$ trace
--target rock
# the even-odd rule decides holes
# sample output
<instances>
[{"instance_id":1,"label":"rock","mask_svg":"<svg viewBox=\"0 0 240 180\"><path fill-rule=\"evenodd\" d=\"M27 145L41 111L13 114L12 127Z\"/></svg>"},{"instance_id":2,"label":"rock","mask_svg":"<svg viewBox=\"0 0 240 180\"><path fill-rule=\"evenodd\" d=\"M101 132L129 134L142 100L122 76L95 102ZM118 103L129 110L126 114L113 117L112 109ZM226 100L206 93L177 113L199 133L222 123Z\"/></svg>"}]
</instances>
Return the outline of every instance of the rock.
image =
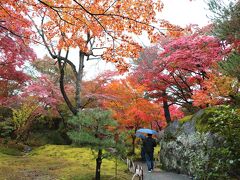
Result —
<instances>
[{"instance_id":1,"label":"rock","mask_svg":"<svg viewBox=\"0 0 240 180\"><path fill-rule=\"evenodd\" d=\"M196 128L196 123L199 117L203 115L204 111L201 110L193 116L190 121L186 122L181 125L179 121L175 121L171 124L165 129L164 134L160 143L161 147L160 156L160 162L163 169L193 176L195 175L196 171L198 171L200 167L204 167L207 163L209 159L208 152L207 150L214 146L218 146L219 144L220 137L209 132L199 133Z\"/></svg>"},{"instance_id":2,"label":"rock","mask_svg":"<svg viewBox=\"0 0 240 180\"><path fill-rule=\"evenodd\" d=\"M191 122L187 122L182 125L181 129L183 129L184 133L187 134L195 133L196 129L195 131L196 127L195 129L195 122L193 121L189 121Z\"/></svg>"},{"instance_id":3,"label":"rock","mask_svg":"<svg viewBox=\"0 0 240 180\"><path fill-rule=\"evenodd\" d=\"M28 153L33 150L32 149L31 147L26 145L25 147L24 145L24 151L23 149L24 153Z\"/></svg>"},{"instance_id":4,"label":"rock","mask_svg":"<svg viewBox=\"0 0 240 180\"><path fill-rule=\"evenodd\" d=\"M159 140L163 139L164 135L164 129L162 130L156 134L157 139Z\"/></svg>"}]
</instances>

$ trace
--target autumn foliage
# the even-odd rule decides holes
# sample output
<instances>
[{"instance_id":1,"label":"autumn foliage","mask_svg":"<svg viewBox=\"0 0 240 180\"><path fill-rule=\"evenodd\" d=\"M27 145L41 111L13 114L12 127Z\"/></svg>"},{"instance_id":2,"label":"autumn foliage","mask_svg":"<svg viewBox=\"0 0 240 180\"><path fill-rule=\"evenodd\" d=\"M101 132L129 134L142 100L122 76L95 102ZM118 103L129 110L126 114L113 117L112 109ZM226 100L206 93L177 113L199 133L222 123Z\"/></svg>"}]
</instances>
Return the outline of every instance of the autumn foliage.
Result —
<instances>
[{"instance_id":1,"label":"autumn foliage","mask_svg":"<svg viewBox=\"0 0 240 180\"><path fill-rule=\"evenodd\" d=\"M5 106L14 107L21 120L21 111L25 111L31 115L49 115L68 119L69 114L76 115L84 109L101 107L112 111L114 119L118 122L119 130L131 132L132 139L138 128L145 127L161 130L170 122L181 118L185 114L191 114L200 108L204 108L211 105L228 104L237 104L239 97L239 70L238 66L239 52L239 38L237 32L233 25L237 18L236 13L232 11L233 19L223 21L230 25L231 31L223 31L222 35L226 36L224 40L222 36L217 37L209 34L214 27L210 25L201 29L194 25L189 25L184 28L159 18L163 5L161 1L149 0L125 0L121 1L113 0L21 0L1 0L0 10L0 103ZM87 61L96 59L114 63L119 72L106 72L89 81L84 80L84 72L90 70L85 67ZM31 45L43 45L48 52L49 57L37 59ZM150 47L143 48L136 37L146 36L152 43ZM30 113L27 108L28 104L34 107ZM226 27L223 22L214 28ZM219 69L219 61L221 66L225 71ZM235 8L239 8L239 2Z\"/></svg>"},{"instance_id":2,"label":"autumn foliage","mask_svg":"<svg viewBox=\"0 0 240 180\"><path fill-rule=\"evenodd\" d=\"M154 47L149 49L145 52L146 54L141 61L139 66L137 70L137 75L139 76L139 80L145 84L148 87L149 95L159 101L167 100L169 105L174 104L179 105L186 108L190 110L192 106L193 98L192 100L193 91L195 91L202 88L202 84L204 80L209 78L208 75L216 65L217 62L222 60L225 53L222 49L218 39L210 36L196 35L192 35L190 36L185 36L181 37L171 40L165 44L161 45L162 50L158 50L158 48ZM155 59L144 58L153 53L154 53ZM167 94L164 98L163 94Z\"/></svg>"},{"instance_id":3,"label":"autumn foliage","mask_svg":"<svg viewBox=\"0 0 240 180\"><path fill-rule=\"evenodd\" d=\"M210 105L230 104L235 104L236 99L233 97L237 96L239 84L236 79L228 76L210 74L208 79L205 80L202 84L203 88L200 90L195 91L194 95L193 93L194 105L197 106L206 107Z\"/></svg>"},{"instance_id":4,"label":"autumn foliage","mask_svg":"<svg viewBox=\"0 0 240 180\"><path fill-rule=\"evenodd\" d=\"M0 82L1 86L0 95L0 102L4 104L9 104L9 98L14 98L14 93L17 89L19 91L26 81L30 79L29 75L26 74L23 70L26 62L32 62L36 57L34 52L29 46L29 39L31 34L31 30L30 21L23 17L22 14L25 9L23 5L18 5L13 1L1 1L0 16L0 70L1 68L0 75ZM23 9L18 10L20 6Z\"/></svg>"},{"instance_id":5,"label":"autumn foliage","mask_svg":"<svg viewBox=\"0 0 240 180\"><path fill-rule=\"evenodd\" d=\"M153 41L161 34L152 24L154 23L159 25L160 27L161 23L156 17L157 13L161 12L163 6L161 1L154 1L150 0L142 1L133 0L129 1L111 1L101 0L89 1L91 0L83 1L72 0L62 1L50 1L42 0L40 1L27 0L23 1L27 4L28 9L32 9L34 13L27 11L25 12L33 22L44 44L52 54L61 49L68 50L71 48L78 48L87 55L94 57L99 57L99 53L94 52L97 49L103 49L100 54L103 59L112 62L114 62L119 70L126 70L129 65L125 62L125 58L137 58L139 50L141 49L140 45L132 38L132 34L141 35L144 29ZM36 23L36 18L41 19L41 26ZM52 43L54 40L54 46Z\"/></svg>"}]
</instances>

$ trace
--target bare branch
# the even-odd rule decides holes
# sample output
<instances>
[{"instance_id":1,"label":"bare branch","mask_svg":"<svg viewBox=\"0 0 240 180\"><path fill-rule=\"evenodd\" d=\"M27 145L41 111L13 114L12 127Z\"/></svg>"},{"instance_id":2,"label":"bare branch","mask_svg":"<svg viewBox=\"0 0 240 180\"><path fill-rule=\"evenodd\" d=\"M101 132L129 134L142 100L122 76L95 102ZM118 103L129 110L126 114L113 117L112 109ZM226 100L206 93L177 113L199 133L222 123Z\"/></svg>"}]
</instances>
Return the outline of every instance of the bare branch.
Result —
<instances>
[{"instance_id":1,"label":"bare branch","mask_svg":"<svg viewBox=\"0 0 240 180\"><path fill-rule=\"evenodd\" d=\"M48 4L41 0L38 0L39 2L48 7L51 9L56 12L60 19L61 20L69 24L73 25L75 25L63 18L62 17L59 12L59 11L55 9L57 7L53 6L52 6Z\"/></svg>"},{"instance_id":2,"label":"bare branch","mask_svg":"<svg viewBox=\"0 0 240 180\"><path fill-rule=\"evenodd\" d=\"M116 0L104 11L103 15L104 14L115 4L118 0Z\"/></svg>"}]
</instances>

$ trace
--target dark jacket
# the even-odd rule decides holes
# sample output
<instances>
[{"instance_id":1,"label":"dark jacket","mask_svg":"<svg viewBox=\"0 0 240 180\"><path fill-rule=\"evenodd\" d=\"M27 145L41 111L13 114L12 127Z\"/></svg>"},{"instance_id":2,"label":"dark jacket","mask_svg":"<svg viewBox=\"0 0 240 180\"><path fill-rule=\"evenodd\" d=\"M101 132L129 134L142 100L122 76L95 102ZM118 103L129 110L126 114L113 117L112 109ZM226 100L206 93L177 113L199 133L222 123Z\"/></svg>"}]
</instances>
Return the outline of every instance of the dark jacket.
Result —
<instances>
[{"instance_id":1,"label":"dark jacket","mask_svg":"<svg viewBox=\"0 0 240 180\"><path fill-rule=\"evenodd\" d=\"M154 147L156 147L156 140L151 137L147 137L147 138L143 140L143 147L146 153L149 154L153 153L154 151Z\"/></svg>"}]
</instances>

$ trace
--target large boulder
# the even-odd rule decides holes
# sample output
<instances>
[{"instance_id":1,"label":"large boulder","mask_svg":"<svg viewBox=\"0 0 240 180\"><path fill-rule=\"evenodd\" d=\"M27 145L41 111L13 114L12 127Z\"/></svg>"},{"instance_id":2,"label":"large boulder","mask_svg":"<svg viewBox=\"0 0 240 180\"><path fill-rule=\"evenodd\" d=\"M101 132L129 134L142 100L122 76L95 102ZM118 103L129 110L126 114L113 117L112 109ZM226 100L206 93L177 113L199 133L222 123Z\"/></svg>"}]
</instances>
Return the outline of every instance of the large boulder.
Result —
<instances>
[{"instance_id":1,"label":"large boulder","mask_svg":"<svg viewBox=\"0 0 240 180\"><path fill-rule=\"evenodd\" d=\"M160 161L163 169L193 176L196 179L201 179L205 178L205 175L208 171L210 175L210 173L215 172L210 168L212 164L217 162L216 157L211 157L217 154L211 150L216 149L221 149L225 150L224 147L225 138L218 134L211 131L211 129L206 129L205 124L201 125L203 118L207 117L205 110L200 110L199 112L192 116L187 120L185 118L184 122L180 121L175 121L168 126L164 131L164 134L162 138L160 143L161 147L160 156ZM222 166L226 166L226 163L223 163ZM222 161L221 157L219 157L219 161ZM205 119L203 123L207 123ZM231 158L227 159L231 162ZM220 169L224 169L223 167L219 167ZM227 172L225 175L228 176ZM212 178L213 176L208 175ZM222 152L220 150L220 155ZM204 131L201 130L204 129Z\"/></svg>"}]
</instances>

